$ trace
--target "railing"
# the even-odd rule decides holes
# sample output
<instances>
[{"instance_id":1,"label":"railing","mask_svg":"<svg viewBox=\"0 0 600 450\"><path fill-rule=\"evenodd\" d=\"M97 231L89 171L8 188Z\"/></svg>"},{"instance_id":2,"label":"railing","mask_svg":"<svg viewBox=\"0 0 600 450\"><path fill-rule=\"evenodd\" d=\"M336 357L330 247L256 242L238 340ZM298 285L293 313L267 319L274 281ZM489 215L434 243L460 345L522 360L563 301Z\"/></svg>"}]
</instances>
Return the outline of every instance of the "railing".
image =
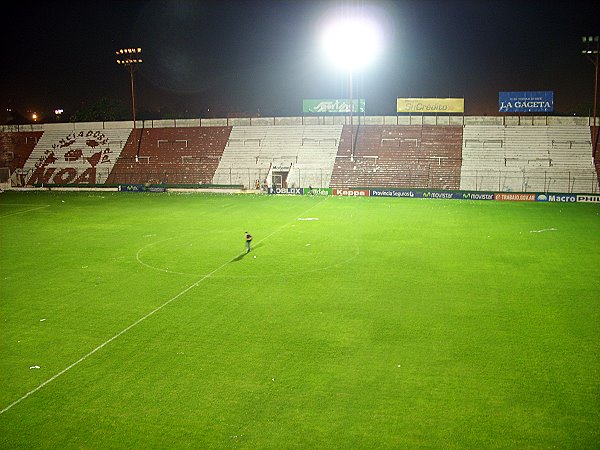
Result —
<instances>
[{"instance_id":1,"label":"railing","mask_svg":"<svg viewBox=\"0 0 600 450\"><path fill-rule=\"evenodd\" d=\"M450 125L461 126L472 125L529 126L566 126L575 125L592 126L594 117L548 116L514 116L510 115L488 116L440 115L412 115L404 114L387 116L367 116L359 115L353 116L353 125ZM325 125L349 125L349 115L312 116L278 117L239 118L204 118L136 121L138 128L172 128L205 127L256 126ZM65 130L128 128L133 128L133 121L116 122L72 123L16 125L0 125L0 132L22 132L43 131L52 129Z\"/></svg>"},{"instance_id":2,"label":"railing","mask_svg":"<svg viewBox=\"0 0 600 450\"><path fill-rule=\"evenodd\" d=\"M597 177L592 174L583 174L579 171L537 171L533 173L523 172L519 173L499 170L471 170L469 174L461 173L461 189L481 191L516 192L549 192L572 193L600 193Z\"/></svg>"}]
</instances>

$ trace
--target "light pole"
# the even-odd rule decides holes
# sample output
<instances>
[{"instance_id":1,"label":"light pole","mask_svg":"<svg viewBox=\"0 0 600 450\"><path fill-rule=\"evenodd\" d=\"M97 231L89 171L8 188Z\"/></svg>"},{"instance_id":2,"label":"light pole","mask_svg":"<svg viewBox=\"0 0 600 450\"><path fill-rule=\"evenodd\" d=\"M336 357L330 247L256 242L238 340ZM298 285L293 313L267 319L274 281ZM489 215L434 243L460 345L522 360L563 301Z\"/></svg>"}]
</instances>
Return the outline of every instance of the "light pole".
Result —
<instances>
[{"instance_id":1,"label":"light pole","mask_svg":"<svg viewBox=\"0 0 600 450\"><path fill-rule=\"evenodd\" d=\"M599 36L583 36L582 41L584 45L584 48L581 53L586 56L595 66L594 89L593 116L593 132L592 138L593 154L595 158L597 155L597 148L599 131L596 124L597 112L598 81L600 42Z\"/></svg>"},{"instance_id":2,"label":"light pole","mask_svg":"<svg viewBox=\"0 0 600 450\"><path fill-rule=\"evenodd\" d=\"M143 49L139 48L125 48L119 50L116 52L117 58L116 60L117 64L122 65L127 69L130 74L132 105L133 125L134 131L136 128L136 114L135 101L134 78L134 72L138 65L142 63L141 53Z\"/></svg>"},{"instance_id":3,"label":"light pole","mask_svg":"<svg viewBox=\"0 0 600 450\"><path fill-rule=\"evenodd\" d=\"M353 121L353 98L352 91L353 85L352 72L352 68L348 68L349 76L349 83L350 117L350 144L351 142L350 151L351 151L350 156L350 161L353 162L354 160L354 144Z\"/></svg>"},{"instance_id":4,"label":"light pole","mask_svg":"<svg viewBox=\"0 0 600 450\"><path fill-rule=\"evenodd\" d=\"M350 152L350 160L354 162L354 149L353 114L354 107L353 100L353 75L355 71L368 65L378 56L382 46L382 32L378 24L360 9L355 11L346 13L325 25L321 41L322 48L327 59L341 70L348 74L350 103L350 135L351 139Z\"/></svg>"}]
</instances>

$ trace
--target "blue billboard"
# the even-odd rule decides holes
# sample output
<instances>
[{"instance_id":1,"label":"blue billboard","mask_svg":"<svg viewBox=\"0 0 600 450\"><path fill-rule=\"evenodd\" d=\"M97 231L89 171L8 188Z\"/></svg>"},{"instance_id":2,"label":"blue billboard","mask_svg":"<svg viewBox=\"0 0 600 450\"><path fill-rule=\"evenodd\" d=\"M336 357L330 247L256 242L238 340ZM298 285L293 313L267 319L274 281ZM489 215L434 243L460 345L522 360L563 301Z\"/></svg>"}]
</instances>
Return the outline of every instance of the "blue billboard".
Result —
<instances>
[{"instance_id":1,"label":"blue billboard","mask_svg":"<svg viewBox=\"0 0 600 450\"><path fill-rule=\"evenodd\" d=\"M553 112L554 108L554 91L528 91L526 92L499 92L499 112Z\"/></svg>"}]
</instances>

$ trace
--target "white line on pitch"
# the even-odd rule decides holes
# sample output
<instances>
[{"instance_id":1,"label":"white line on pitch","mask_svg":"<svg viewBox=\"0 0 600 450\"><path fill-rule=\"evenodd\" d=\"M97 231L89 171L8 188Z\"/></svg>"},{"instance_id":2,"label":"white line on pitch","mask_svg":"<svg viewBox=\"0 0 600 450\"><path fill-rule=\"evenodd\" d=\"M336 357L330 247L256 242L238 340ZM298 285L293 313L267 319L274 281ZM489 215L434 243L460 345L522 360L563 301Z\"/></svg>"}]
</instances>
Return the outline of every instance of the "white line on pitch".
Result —
<instances>
[{"instance_id":1,"label":"white line on pitch","mask_svg":"<svg viewBox=\"0 0 600 450\"><path fill-rule=\"evenodd\" d=\"M67 367L42 383L18 399L1 410L0 415L8 411L50 383L100 350L107 345L168 305L180 297L223 268L232 262L228 261L223 264L198 280L162 304L139 319L95 348ZM293 222L291 221L280 227L258 242L262 242ZM305 214L321 203L320 201L302 213Z\"/></svg>"},{"instance_id":2,"label":"white line on pitch","mask_svg":"<svg viewBox=\"0 0 600 450\"><path fill-rule=\"evenodd\" d=\"M26 209L28 210L19 211L7 214L1 215L0 214L0 218L2 218L14 215L21 214L37 210L49 207L51 205L44 205L46 206L41 206L34 208Z\"/></svg>"}]
</instances>

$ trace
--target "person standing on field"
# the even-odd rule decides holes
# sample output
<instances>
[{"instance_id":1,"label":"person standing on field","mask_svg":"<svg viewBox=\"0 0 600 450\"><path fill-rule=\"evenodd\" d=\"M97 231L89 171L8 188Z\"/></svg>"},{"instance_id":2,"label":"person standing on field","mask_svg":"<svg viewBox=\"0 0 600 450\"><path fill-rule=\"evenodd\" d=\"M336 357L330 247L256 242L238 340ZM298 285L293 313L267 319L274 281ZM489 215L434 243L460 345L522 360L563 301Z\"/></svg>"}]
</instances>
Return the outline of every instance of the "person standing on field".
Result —
<instances>
[{"instance_id":1,"label":"person standing on field","mask_svg":"<svg viewBox=\"0 0 600 450\"><path fill-rule=\"evenodd\" d=\"M245 234L245 238L247 250L247 253L249 253L251 249L251 244L252 238L251 234L246 231Z\"/></svg>"}]
</instances>

